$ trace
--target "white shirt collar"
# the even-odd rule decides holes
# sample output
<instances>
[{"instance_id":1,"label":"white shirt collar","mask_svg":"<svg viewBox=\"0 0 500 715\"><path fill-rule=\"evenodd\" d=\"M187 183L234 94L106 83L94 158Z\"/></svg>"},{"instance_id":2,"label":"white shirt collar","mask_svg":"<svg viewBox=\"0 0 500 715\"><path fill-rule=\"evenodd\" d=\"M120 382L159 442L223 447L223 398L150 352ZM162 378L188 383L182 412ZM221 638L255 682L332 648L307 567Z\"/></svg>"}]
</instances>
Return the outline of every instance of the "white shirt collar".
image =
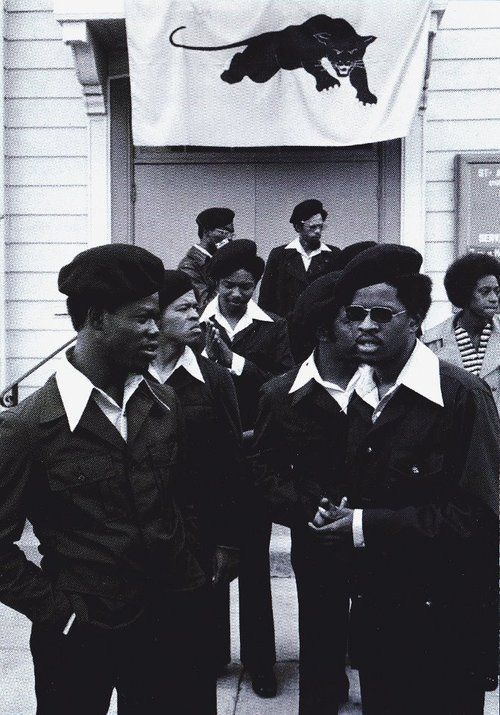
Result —
<instances>
[{"instance_id":1,"label":"white shirt collar","mask_svg":"<svg viewBox=\"0 0 500 715\"><path fill-rule=\"evenodd\" d=\"M108 406L113 410L119 410L124 416L127 403L144 379L142 375L133 374L128 376L125 382L122 407L118 405L113 398L96 386L82 373L71 364L65 354L55 374L56 382L67 417L70 430L73 432L80 421L91 396L95 397L97 404L109 419Z\"/></svg>"},{"instance_id":2,"label":"white shirt collar","mask_svg":"<svg viewBox=\"0 0 500 715\"><path fill-rule=\"evenodd\" d=\"M210 258L212 258L212 254L199 244L194 244L194 246L193 247L199 251L204 255Z\"/></svg>"},{"instance_id":3,"label":"white shirt collar","mask_svg":"<svg viewBox=\"0 0 500 715\"><path fill-rule=\"evenodd\" d=\"M313 380L326 389L329 394L334 398L344 412L347 413L347 407L350 399L353 393L357 382L360 376L360 369L355 372L345 390L334 383L324 380L321 376L316 365L313 352L300 367L295 379L289 391L289 394L295 392L312 380Z\"/></svg>"},{"instance_id":4,"label":"white shirt collar","mask_svg":"<svg viewBox=\"0 0 500 715\"><path fill-rule=\"evenodd\" d=\"M174 366L168 366L163 369L161 367L155 359L149 366L149 372L156 380L162 384L164 384L168 379L178 368L182 367L194 378L204 383L205 381L194 352L189 346L185 346L184 350L177 360Z\"/></svg>"},{"instance_id":5,"label":"white shirt collar","mask_svg":"<svg viewBox=\"0 0 500 715\"><path fill-rule=\"evenodd\" d=\"M218 295L208 303L200 318L200 322L205 322L210 318L214 318L226 331L231 341L235 334L241 331L245 328L251 325L253 321L274 322L272 318L261 309L253 299L248 302L245 313L233 329L227 320L220 311Z\"/></svg>"},{"instance_id":6,"label":"white shirt collar","mask_svg":"<svg viewBox=\"0 0 500 715\"><path fill-rule=\"evenodd\" d=\"M379 396L377 386L374 379L374 372L372 367L365 366L361 379L356 388L357 394L376 410L380 406L379 413L399 386L403 385L418 394L439 406L444 406L441 388L439 364L439 359L430 349L417 339L415 346L408 360L398 376L394 385L381 400Z\"/></svg>"},{"instance_id":7,"label":"white shirt collar","mask_svg":"<svg viewBox=\"0 0 500 715\"><path fill-rule=\"evenodd\" d=\"M290 249L295 250L301 254L301 256L309 258L313 256L318 255L322 252L331 252L331 248L324 243L320 241L320 247L308 253L306 252L301 243L298 237L295 239L285 246L285 249Z\"/></svg>"}]
</instances>

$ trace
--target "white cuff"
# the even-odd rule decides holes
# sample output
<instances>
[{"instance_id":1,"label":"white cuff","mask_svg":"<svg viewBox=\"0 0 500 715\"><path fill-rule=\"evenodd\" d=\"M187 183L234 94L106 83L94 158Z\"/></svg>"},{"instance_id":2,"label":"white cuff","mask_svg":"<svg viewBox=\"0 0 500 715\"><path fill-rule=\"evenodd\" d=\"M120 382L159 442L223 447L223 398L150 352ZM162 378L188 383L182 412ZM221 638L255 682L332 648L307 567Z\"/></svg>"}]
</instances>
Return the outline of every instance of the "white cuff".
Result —
<instances>
[{"instance_id":1,"label":"white cuff","mask_svg":"<svg viewBox=\"0 0 500 715\"><path fill-rule=\"evenodd\" d=\"M231 373L237 376L241 375L243 371L245 363L245 358L233 352L232 364L230 369Z\"/></svg>"},{"instance_id":2,"label":"white cuff","mask_svg":"<svg viewBox=\"0 0 500 715\"><path fill-rule=\"evenodd\" d=\"M63 634L66 635L68 634L73 624L76 617L76 613L72 613L63 631Z\"/></svg>"},{"instance_id":3,"label":"white cuff","mask_svg":"<svg viewBox=\"0 0 500 715\"><path fill-rule=\"evenodd\" d=\"M353 509L353 520L352 524L353 534L353 544L355 548L361 548L365 547L362 519L363 509Z\"/></svg>"}]
</instances>

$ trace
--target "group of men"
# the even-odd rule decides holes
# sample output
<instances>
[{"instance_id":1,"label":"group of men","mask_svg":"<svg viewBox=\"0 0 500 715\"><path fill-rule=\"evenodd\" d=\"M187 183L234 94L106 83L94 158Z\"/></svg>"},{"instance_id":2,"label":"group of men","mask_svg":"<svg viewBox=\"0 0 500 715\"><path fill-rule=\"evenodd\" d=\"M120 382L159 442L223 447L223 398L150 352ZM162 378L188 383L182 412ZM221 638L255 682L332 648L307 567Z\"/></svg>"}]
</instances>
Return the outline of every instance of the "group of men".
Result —
<instances>
[{"instance_id":1,"label":"group of men","mask_svg":"<svg viewBox=\"0 0 500 715\"><path fill-rule=\"evenodd\" d=\"M119 715L164 713L202 715L216 713L216 676L229 660L228 585L239 574L241 661L250 672L255 693L264 697L276 694L274 636L269 576L269 543L272 521L290 527L299 606L300 715L335 714L348 695L345 654L359 671L364 714L476 715L483 712L484 693L496 683L496 605L499 421L490 389L482 380L437 358L418 338L431 301L431 280L420 272L423 257L410 247L362 242L341 250L320 241L327 213L317 199L296 205L290 220L298 236L293 242L272 250L266 266L252 241L234 239L233 211L209 208L197 216L199 240L175 270L165 270L161 260L138 246L115 244L88 249L61 269L58 283L78 338L48 382L22 403L0 415L0 600L33 620L31 640L38 715L107 713L113 688L117 689ZM32 523L43 557L39 568L16 546L27 518ZM263 275L258 305L252 297Z\"/></svg>"}]
</instances>

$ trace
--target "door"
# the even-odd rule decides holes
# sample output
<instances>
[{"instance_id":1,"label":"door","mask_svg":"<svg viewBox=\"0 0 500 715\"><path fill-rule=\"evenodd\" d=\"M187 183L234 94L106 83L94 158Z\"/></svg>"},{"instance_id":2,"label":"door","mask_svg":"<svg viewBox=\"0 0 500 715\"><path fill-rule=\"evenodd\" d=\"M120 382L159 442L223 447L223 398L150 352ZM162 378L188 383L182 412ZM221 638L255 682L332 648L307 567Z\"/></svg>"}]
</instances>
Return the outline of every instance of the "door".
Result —
<instances>
[{"instance_id":1,"label":"door","mask_svg":"<svg viewBox=\"0 0 500 715\"><path fill-rule=\"evenodd\" d=\"M118 134L131 124L123 119L124 112L130 112L128 82L121 80L112 84L112 173L113 241L130 241L149 249L161 257L167 267L175 267L197 238L196 214L209 206L226 206L234 209L236 237L255 240L261 255L266 258L272 247L290 242L297 236L289 221L293 206L307 198L319 198L329 213L323 241L341 247L363 240L399 242L400 205L400 141L354 147L330 148L212 149L191 147L165 148L137 148L132 152L130 138L125 143ZM129 155L124 157L124 146L128 146Z\"/></svg>"}]
</instances>

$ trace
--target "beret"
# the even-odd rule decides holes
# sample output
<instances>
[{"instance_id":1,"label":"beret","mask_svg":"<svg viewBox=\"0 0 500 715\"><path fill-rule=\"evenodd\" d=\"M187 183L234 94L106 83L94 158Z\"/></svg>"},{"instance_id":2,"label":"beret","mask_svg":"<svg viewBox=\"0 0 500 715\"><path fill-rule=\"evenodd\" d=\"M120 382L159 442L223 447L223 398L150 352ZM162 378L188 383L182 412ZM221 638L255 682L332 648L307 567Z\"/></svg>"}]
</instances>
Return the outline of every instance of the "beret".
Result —
<instances>
[{"instance_id":1,"label":"beret","mask_svg":"<svg viewBox=\"0 0 500 715\"><path fill-rule=\"evenodd\" d=\"M294 224L308 219L317 214L321 214L324 221L328 214L319 200L313 199L302 201L302 202L295 206L295 207L290 218L290 223Z\"/></svg>"},{"instance_id":2,"label":"beret","mask_svg":"<svg viewBox=\"0 0 500 715\"><path fill-rule=\"evenodd\" d=\"M376 246L366 249L354 257L344 269L337 285L337 293L340 303L350 300L354 292L361 288L381 283L385 283L403 276L418 274L423 261L422 255L411 247L395 244L377 244Z\"/></svg>"},{"instance_id":3,"label":"beret","mask_svg":"<svg viewBox=\"0 0 500 715\"><path fill-rule=\"evenodd\" d=\"M98 306L119 305L146 297L157 292L163 283L164 269L162 260L141 247L129 244L114 243L88 249L76 255L71 262L61 268L58 278L59 291L68 296L79 296Z\"/></svg>"},{"instance_id":4,"label":"beret","mask_svg":"<svg viewBox=\"0 0 500 715\"><path fill-rule=\"evenodd\" d=\"M193 289L191 281L187 274L180 270L165 270L164 275L164 281L162 286L159 291L159 303L162 310L172 303L178 298L187 293Z\"/></svg>"},{"instance_id":5,"label":"beret","mask_svg":"<svg viewBox=\"0 0 500 715\"><path fill-rule=\"evenodd\" d=\"M335 317L339 306L336 295L336 290L340 276L342 275L341 271L333 271L318 278L308 285L298 298L289 321L290 338L293 355L297 362L301 362L310 355L316 344L316 331L327 319Z\"/></svg>"},{"instance_id":6,"label":"beret","mask_svg":"<svg viewBox=\"0 0 500 715\"><path fill-rule=\"evenodd\" d=\"M342 249L336 259L336 265L339 269L343 269L355 256L364 251L377 245L376 241L361 241L349 245Z\"/></svg>"},{"instance_id":7,"label":"beret","mask_svg":"<svg viewBox=\"0 0 500 715\"><path fill-rule=\"evenodd\" d=\"M224 227L233 221L235 214L231 209L214 207L206 209L199 213L195 220L198 226L207 230Z\"/></svg>"},{"instance_id":8,"label":"beret","mask_svg":"<svg viewBox=\"0 0 500 715\"><path fill-rule=\"evenodd\" d=\"M256 283L260 280L264 271L265 262L261 257L257 256L257 248L255 242L245 239L239 239L231 242L220 248L210 261L207 267L208 272L214 279L218 280L228 276L240 269L245 269L251 273Z\"/></svg>"}]
</instances>

